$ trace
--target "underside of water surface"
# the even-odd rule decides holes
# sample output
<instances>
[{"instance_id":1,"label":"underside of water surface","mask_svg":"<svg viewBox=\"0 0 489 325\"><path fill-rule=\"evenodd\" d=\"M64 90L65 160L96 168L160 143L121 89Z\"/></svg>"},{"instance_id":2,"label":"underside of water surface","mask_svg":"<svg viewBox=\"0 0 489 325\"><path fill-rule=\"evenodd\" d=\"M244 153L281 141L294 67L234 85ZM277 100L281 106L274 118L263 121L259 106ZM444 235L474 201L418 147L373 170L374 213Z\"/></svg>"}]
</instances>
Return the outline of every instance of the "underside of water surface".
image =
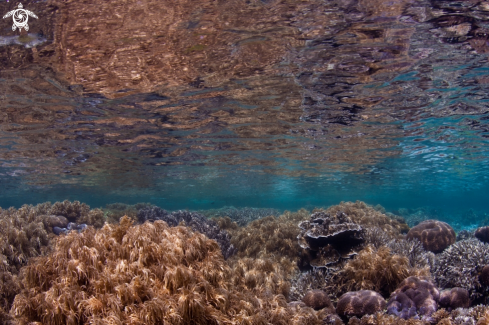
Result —
<instances>
[{"instance_id":1,"label":"underside of water surface","mask_svg":"<svg viewBox=\"0 0 489 325\"><path fill-rule=\"evenodd\" d=\"M169 210L184 209L198 210L228 206L296 210L302 207L324 207L344 201L361 200L390 210L427 208L453 216L471 213L482 215L489 212L486 201L488 190L488 82L487 3L475 1L304 1L151 1L105 2L49 0L24 2L39 18L29 18L29 31L12 31L11 20L4 18L0 47L0 180L2 187L0 206L5 208L49 201L78 200L99 208L114 202L150 202ZM17 9L16 2L1 2L1 12Z\"/></svg>"}]
</instances>

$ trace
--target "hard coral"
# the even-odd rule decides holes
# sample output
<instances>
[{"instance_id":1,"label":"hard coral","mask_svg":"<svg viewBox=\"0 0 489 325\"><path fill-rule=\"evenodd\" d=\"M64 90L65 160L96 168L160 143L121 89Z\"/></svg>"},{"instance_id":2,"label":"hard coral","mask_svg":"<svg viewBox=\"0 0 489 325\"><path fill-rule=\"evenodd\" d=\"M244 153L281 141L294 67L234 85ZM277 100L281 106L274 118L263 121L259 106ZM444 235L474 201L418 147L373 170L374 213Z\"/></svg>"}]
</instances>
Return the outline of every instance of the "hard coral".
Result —
<instances>
[{"instance_id":1,"label":"hard coral","mask_svg":"<svg viewBox=\"0 0 489 325\"><path fill-rule=\"evenodd\" d=\"M349 280L353 282L353 287L358 290L365 289L374 290L387 297L404 279L410 276L419 275L429 275L429 268L422 268L418 269L410 266L408 257L400 255L392 254L389 248L383 246L377 249L371 246L367 246L353 259L346 264L343 271Z\"/></svg>"},{"instance_id":2,"label":"hard coral","mask_svg":"<svg viewBox=\"0 0 489 325\"><path fill-rule=\"evenodd\" d=\"M290 300L301 300L309 290L319 289L328 293L332 300L336 302L340 296L349 291L353 291L353 286L352 284L341 270L341 266L333 268L316 268L309 271L296 274L291 278L291 289L289 294Z\"/></svg>"},{"instance_id":3,"label":"hard coral","mask_svg":"<svg viewBox=\"0 0 489 325\"><path fill-rule=\"evenodd\" d=\"M466 289L460 288L453 288L450 290L445 290L440 293L440 297L439 302L440 306L445 308L449 311L458 308L468 308L471 302L469 297L469 293Z\"/></svg>"},{"instance_id":4,"label":"hard coral","mask_svg":"<svg viewBox=\"0 0 489 325\"><path fill-rule=\"evenodd\" d=\"M411 276L402 281L397 288L392 294L387 305L387 313L392 314L404 319L421 317L424 320L431 320L430 316L437 310L437 303L439 300L440 294L438 290L428 277L419 277Z\"/></svg>"},{"instance_id":5,"label":"hard coral","mask_svg":"<svg viewBox=\"0 0 489 325\"><path fill-rule=\"evenodd\" d=\"M489 293L489 288L480 284L479 280L479 276L484 266L489 264L489 244L485 244L476 239L470 239L457 242L448 248L437 257L435 268L431 271L436 281L441 288L446 288L459 287L469 290L471 300L475 300Z\"/></svg>"},{"instance_id":6,"label":"hard coral","mask_svg":"<svg viewBox=\"0 0 489 325\"><path fill-rule=\"evenodd\" d=\"M361 226L351 221L345 213L337 212L334 216L323 212L316 212L311 215L309 220L306 220L299 223L300 232L297 238L300 246L306 250L310 256L310 265L314 267L325 267L333 265L337 263L343 258L350 258L355 255L355 251L364 241L364 231Z\"/></svg>"},{"instance_id":7,"label":"hard coral","mask_svg":"<svg viewBox=\"0 0 489 325\"><path fill-rule=\"evenodd\" d=\"M357 317L361 317L368 314L374 314L384 309L386 305L384 298L376 292L369 290L363 290L359 291L349 292L341 296L338 301L336 309L339 316L343 318Z\"/></svg>"},{"instance_id":8,"label":"hard coral","mask_svg":"<svg viewBox=\"0 0 489 325\"><path fill-rule=\"evenodd\" d=\"M485 286L489 286L489 265L485 265L482 269L482 270L479 276L479 280L481 284Z\"/></svg>"},{"instance_id":9,"label":"hard coral","mask_svg":"<svg viewBox=\"0 0 489 325\"><path fill-rule=\"evenodd\" d=\"M390 241L386 246L391 249L391 253L399 255L404 256L408 258L410 267L418 269L427 269L428 271L434 268L435 261L435 257L434 253L426 251L423 246L421 242L417 239L408 240L404 239Z\"/></svg>"},{"instance_id":10,"label":"hard coral","mask_svg":"<svg viewBox=\"0 0 489 325\"><path fill-rule=\"evenodd\" d=\"M489 243L489 226L484 226L486 227L481 227L476 230L474 236L481 241L485 243Z\"/></svg>"},{"instance_id":11,"label":"hard coral","mask_svg":"<svg viewBox=\"0 0 489 325\"><path fill-rule=\"evenodd\" d=\"M100 230L89 228L82 233L73 232L58 238L55 250L51 255L37 259L23 270L22 277L24 288L15 298L11 311L19 323L40 322L47 325L56 324L116 324L260 324L270 323L281 324L320 324L320 320L312 309L304 308L294 309L288 306L283 295L275 295L266 290L254 292L241 285L235 286L236 278L242 276L234 273L227 265L216 242L184 227L170 227L163 221L134 226L129 218L122 218L120 225L106 225ZM259 268L270 269L270 265L263 263Z\"/></svg>"},{"instance_id":12,"label":"hard coral","mask_svg":"<svg viewBox=\"0 0 489 325\"><path fill-rule=\"evenodd\" d=\"M307 291L302 300L307 306L312 308L316 310L319 310L327 307L330 313L335 313L335 309L328 295L325 291L316 289L315 290L311 290Z\"/></svg>"},{"instance_id":13,"label":"hard coral","mask_svg":"<svg viewBox=\"0 0 489 325\"><path fill-rule=\"evenodd\" d=\"M455 233L452 227L449 225L447 223L435 220L427 220L420 223L414 227L410 229L406 237L408 240L416 238L422 242L424 248L429 251L436 253L440 253L451 244L455 243L456 237Z\"/></svg>"},{"instance_id":14,"label":"hard coral","mask_svg":"<svg viewBox=\"0 0 489 325\"><path fill-rule=\"evenodd\" d=\"M314 250L330 245L336 248L339 248L343 246L356 246L364 241L362 227L351 221L345 213L338 212L334 215L330 215L323 212L316 212L311 215L309 220L300 222L299 226L302 230L298 238L302 248Z\"/></svg>"}]
</instances>

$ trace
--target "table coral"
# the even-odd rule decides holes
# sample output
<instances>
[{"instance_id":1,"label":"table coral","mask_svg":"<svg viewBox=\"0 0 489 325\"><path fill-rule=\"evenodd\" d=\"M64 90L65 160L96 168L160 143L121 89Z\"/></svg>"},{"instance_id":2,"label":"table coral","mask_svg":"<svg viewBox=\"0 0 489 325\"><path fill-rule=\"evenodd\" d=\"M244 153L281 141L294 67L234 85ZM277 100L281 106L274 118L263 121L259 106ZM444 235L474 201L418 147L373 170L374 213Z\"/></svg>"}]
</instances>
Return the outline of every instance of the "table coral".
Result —
<instances>
[{"instance_id":1,"label":"table coral","mask_svg":"<svg viewBox=\"0 0 489 325\"><path fill-rule=\"evenodd\" d=\"M309 256L309 264L314 267L329 267L339 262L344 259L348 259L353 257L364 241L364 229L359 225L353 222L345 213L338 211L334 216L321 211L312 214L309 219L299 223L300 232L297 237L299 245L306 250Z\"/></svg>"}]
</instances>

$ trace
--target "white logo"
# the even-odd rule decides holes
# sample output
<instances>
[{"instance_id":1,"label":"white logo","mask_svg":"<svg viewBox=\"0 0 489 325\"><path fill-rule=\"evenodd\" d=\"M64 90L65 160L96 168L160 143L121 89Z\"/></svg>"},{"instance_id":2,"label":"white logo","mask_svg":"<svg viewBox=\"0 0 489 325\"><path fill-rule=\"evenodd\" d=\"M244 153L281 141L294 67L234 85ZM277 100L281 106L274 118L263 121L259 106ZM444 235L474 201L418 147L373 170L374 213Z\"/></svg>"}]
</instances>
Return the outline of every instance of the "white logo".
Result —
<instances>
[{"instance_id":1,"label":"white logo","mask_svg":"<svg viewBox=\"0 0 489 325\"><path fill-rule=\"evenodd\" d=\"M18 9L13 10L4 15L3 18L7 18L8 17L13 16L13 23L12 30L15 31L18 27L20 32L23 27L27 32L29 29L29 27L27 23L28 21L28 15L37 19L38 17L32 12L28 10L23 9L23 5L19 2Z\"/></svg>"}]
</instances>

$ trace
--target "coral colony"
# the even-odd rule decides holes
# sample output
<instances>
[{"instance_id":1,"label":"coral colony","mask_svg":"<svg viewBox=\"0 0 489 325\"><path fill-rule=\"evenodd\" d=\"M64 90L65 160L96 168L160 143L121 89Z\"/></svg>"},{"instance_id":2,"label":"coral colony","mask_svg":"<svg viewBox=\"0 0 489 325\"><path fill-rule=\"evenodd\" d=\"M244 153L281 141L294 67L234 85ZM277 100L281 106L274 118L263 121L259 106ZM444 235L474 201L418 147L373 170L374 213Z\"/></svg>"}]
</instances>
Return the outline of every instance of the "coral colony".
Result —
<instances>
[{"instance_id":1,"label":"coral colony","mask_svg":"<svg viewBox=\"0 0 489 325\"><path fill-rule=\"evenodd\" d=\"M1 278L0 323L5 324L380 324L489 324L489 308L484 305L489 295L489 246L487 242L487 228L480 228L469 239L455 240L455 231L446 223L434 220L426 220L409 229L403 219L361 202L345 202L327 209L303 210L254 219L261 212L243 209L241 216L233 209L233 218L213 212L214 216L210 219L197 212L183 211L169 212L149 204L126 205L112 204L103 209L92 209L84 203L64 201L0 210Z\"/></svg>"}]
</instances>

